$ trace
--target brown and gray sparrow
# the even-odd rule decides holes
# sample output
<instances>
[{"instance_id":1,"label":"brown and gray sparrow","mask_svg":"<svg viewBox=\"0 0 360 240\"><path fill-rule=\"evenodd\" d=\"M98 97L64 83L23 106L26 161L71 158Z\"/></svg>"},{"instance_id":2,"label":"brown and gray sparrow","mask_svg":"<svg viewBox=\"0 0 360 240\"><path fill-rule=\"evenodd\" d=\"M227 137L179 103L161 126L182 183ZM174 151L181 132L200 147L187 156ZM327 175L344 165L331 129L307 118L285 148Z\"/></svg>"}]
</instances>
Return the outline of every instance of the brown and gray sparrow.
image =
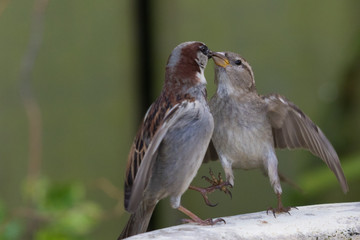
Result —
<instances>
[{"instance_id":1,"label":"brown and gray sparrow","mask_svg":"<svg viewBox=\"0 0 360 240\"><path fill-rule=\"evenodd\" d=\"M275 153L275 148L286 148L290 149L301 148L306 149L323 160L336 176L344 192L348 192L348 186L338 157L333 147L322 131L294 104L282 96L275 94L264 96L259 95L256 90L253 71L248 63L238 54L229 52L213 52L213 59L215 63L215 82L217 89L209 104L215 124L212 141L220 160L226 175L227 180L232 186L234 182L233 170L238 168L246 170L260 168L267 174L278 199L278 208L269 208L274 213L287 212L291 209L282 205L281 197L282 191L278 171L278 160Z\"/></svg>"},{"instance_id":2,"label":"brown and gray sparrow","mask_svg":"<svg viewBox=\"0 0 360 240\"><path fill-rule=\"evenodd\" d=\"M146 231L154 209L159 200L170 196L170 202L172 207L179 210L191 218L188 222L195 222L201 224L214 224L222 219L214 220L210 219L202 220L181 205L181 197L188 188L201 165L213 132L214 122L207 103L206 94L206 82L204 71L211 53L207 46L200 42L186 42L177 46L172 52L167 62L164 85L161 94L149 108L139 129L130 151L127 165L125 185L125 197L124 204L127 211L131 213L130 219L120 235L119 240Z\"/></svg>"}]
</instances>

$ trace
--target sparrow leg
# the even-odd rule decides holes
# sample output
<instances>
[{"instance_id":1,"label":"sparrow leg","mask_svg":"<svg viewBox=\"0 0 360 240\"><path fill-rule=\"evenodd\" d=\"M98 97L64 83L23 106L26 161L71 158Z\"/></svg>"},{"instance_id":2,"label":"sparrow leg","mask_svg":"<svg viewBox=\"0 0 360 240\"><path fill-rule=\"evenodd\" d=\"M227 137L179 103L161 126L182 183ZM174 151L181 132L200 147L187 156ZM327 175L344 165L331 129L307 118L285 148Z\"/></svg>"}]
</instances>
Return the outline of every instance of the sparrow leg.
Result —
<instances>
[{"instance_id":1,"label":"sparrow leg","mask_svg":"<svg viewBox=\"0 0 360 240\"><path fill-rule=\"evenodd\" d=\"M218 205L218 203L214 204L212 204L208 198L207 194L212 192L215 190L209 191L208 188L202 188L194 186L189 186L189 189L194 190L200 192L200 193L203 197L206 204L207 205L211 207L214 207Z\"/></svg>"},{"instance_id":2,"label":"sparrow leg","mask_svg":"<svg viewBox=\"0 0 360 240\"><path fill-rule=\"evenodd\" d=\"M214 220L210 218L208 219L203 220L190 211L184 207L180 205L177 209L192 219L183 219L183 222L186 223L196 223L200 225L214 225L219 222L223 222L226 224L225 220L221 218L215 219Z\"/></svg>"},{"instance_id":3,"label":"sparrow leg","mask_svg":"<svg viewBox=\"0 0 360 240\"><path fill-rule=\"evenodd\" d=\"M289 211L291 210L291 207L285 207L283 206L281 198L282 190L280 182L280 178L279 178L277 166L278 166L278 161L277 159L274 151L270 151L268 154L268 157L265 162L267 163L266 169L270 182L273 187L275 194L276 192L278 203L277 208L273 208L271 207L267 209L267 215L270 210L272 212L275 218L276 218L276 213L287 213L291 215Z\"/></svg>"},{"instance_id":4,"label":"sparrow leg","mask_svg":"<svg viewBox=\"0 0 360 240\"><path fill-rule=\"evenodd\" d=\"M202 188L193 186L189 186L189 190L190 189L200 192L202 195L206 204L209 206L213 207L217 206L217 202L216 204L212 204L209 200L207 194L214 192L215 190L219 190L224 192L225 194L229 194L232 199L232 195L231 193L228 189L227 186L233 187L232 186L228 181L223 181L222 177L221 179L221 174L220 172L217 179L214 174L210 168L209 174L210 172L211 180L209 177L203 176L202 178L209 182L212 185L206 188Z\"/></svg>"},{"instance_id":5,"label":"sparrow leg","mask_svg":"<svg viewBox=\"0 0 360 240\"><path fill-rule=\"evenodd\" d=\"M295 207L284 207L282 203L281 196L281 195L279 192L277 195L278 204L277 208L271 208L273 207L268 208L266 212L267 212L267 215L270 210L272 212L275 218L276 218L276 213L287 213L291 216L290 211L292 208L298 209Z\"/></svg>"}]
</instances>

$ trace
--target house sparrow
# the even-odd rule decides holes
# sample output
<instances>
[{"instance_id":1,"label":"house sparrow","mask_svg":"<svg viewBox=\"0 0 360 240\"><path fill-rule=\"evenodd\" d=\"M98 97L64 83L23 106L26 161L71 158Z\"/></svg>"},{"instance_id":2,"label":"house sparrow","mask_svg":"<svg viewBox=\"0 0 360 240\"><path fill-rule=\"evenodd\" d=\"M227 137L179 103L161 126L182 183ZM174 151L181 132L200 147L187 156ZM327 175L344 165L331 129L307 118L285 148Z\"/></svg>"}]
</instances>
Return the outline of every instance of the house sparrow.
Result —
<instances>
[{"instance_id":1,"label":"house sparrow","mask_svg":"<svg viewBox=\"0 0 360 240\"><path fill-rule=\"evenodd\" d=\"M149 108L139 129L129 154L126 173L124 205L126 210L131 213L130 219L120 235L119 240L146 231L154 209L158 201L166 197L170 197L170 202L172 207L179 210L191 218L188 222L195 222L201 224L210 225L222 220L220 219L214 220L210 219L202 220L181 205L181 196L186 191L201 165L213 132L214 122L207 103L206 94L206 80L204 74L204 70L212 53L205 44L200 42L186 42L175 47L168 60L166 68L164 85L161 94Z\"/></svg>"},{"instance_id":2,"label":"house sparrow","mask_svg":"<svg viewBox=\"0 0 360 240\"><path fill-rule=\"evenodd\" d=\"M226 52L213 52L212 57L215 63L215 83L218 89L209 102L210 110L213 115L215 124L212 140L226 175L227 180L232 186L234 183L233 168L238 168L246 170L260 168L268 175L271 184L277 196L278 202L277 208L268 208L274 213L289 212L291 208L283 206L281 199L282 190L278 172L278 162L275 152L275 148L302 148L306 149L323 160L336 176L344 192L348 192L348 186L338 157L333 147L322 131L294 104L282 96L275 94L264 96L259 95L256 90L253 71L248 63L236 53Z\"/></svg>"}]
</instances>

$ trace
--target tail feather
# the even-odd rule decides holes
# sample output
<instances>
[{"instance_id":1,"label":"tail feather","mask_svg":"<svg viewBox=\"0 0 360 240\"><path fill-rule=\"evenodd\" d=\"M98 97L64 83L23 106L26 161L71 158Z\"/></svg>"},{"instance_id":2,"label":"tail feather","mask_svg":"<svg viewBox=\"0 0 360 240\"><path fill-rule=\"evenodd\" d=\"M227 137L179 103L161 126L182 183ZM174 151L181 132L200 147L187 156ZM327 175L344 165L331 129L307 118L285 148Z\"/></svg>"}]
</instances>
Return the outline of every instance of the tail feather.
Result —
<instances>
[{"instance_id":1,"label":"tail feather","mask_svg":"<svg viewBox=\"0 0 360 240\"><path fill-rule=\"evenodd\" d=\"M122 231L122 232L118 238L118 240L126 238L135 235L146 232L153 212L156 205L156 204L152 205L148 206L150 205L141 204L136 211L132 214L131 215L126 225Z\"/></svg>"}]
</instances>

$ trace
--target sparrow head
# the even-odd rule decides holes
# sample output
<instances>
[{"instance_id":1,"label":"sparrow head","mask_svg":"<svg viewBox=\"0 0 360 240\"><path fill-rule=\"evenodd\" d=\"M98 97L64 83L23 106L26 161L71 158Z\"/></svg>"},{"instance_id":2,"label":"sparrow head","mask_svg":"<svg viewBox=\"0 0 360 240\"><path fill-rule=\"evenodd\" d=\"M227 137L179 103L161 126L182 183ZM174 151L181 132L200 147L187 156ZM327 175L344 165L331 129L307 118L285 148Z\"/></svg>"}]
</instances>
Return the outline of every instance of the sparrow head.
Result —
<instances>
[{"instance_id":1,"label":"sparrow head","mask_svg":"<svg viewBox=\"0 0 360 240\"><path fill-rule=\"evenodd\" d=\"M175 47L170 56L167 63L166 70L165 85L172 85L172 87L180 86L184 87L189 86L194 86L198 84L207 84L204 75L204 70L207 64L209 58L211 58L212 53L204 43L200 42L184 42Z\"/></svg>"},{"instance_id":2,"label":"sparrow head","mask_svg":"<svg viewBox=\"0 0 360 240\"><path fill-rule=\"evenodd\" d=\"M247 92L251 92L256 90L255 86L255 82L253 72L251 67L244 58L239 55L235 53L229 52L212 52L212 57L215 63L215 84L220 88L224 88L227 92L234 91L239 93L239 91Z\"/></svg>"}]
</instances>

